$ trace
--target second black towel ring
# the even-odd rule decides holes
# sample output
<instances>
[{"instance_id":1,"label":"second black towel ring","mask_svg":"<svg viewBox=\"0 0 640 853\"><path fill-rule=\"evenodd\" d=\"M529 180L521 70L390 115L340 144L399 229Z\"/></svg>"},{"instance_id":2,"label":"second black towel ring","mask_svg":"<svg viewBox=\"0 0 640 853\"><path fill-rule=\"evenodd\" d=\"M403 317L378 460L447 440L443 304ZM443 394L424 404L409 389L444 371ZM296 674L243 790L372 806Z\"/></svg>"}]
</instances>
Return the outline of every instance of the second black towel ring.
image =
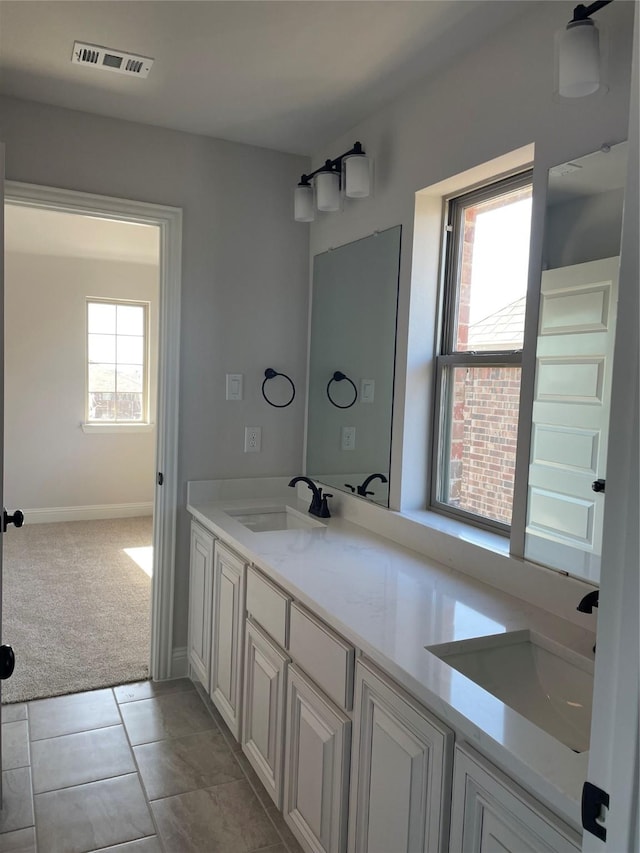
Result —
<instances>
[{"instance_id":1,"label":"second black towel ring","mask_svg":"<svg viewBox=\"0 0 640 853\"><path fill-rule=\"evenodd\" d=\"M265 371L265 378L262 383L262 394L267 403L272 406L278 408L283 408L289 406L293 401L295 397L295 386L291 378L286 374L278 372L271 368L267 368ZM289 382L291 386L291 397L286 403L274 403L268 398L265 392L265 386L267 382L277 376L281 376Z\"/></svg>"},{"instance_id":2,"label":"second black towel ring","mask_svg":"<svg viewBox=\"0 0 640 853\"><path fill-rule=\"evenodd\" d=\"M336 408L346 409L352 407L356 402L358 394L356 386L352 380L340 371L335 371L332 377L327 384L326 393L329 400ZM330 390L333 381L340 382L346 380L349 382L353 389L354 396L352 401L346 405L342 405L338 403L332 398Z\"/></svg>"}]
</instances>

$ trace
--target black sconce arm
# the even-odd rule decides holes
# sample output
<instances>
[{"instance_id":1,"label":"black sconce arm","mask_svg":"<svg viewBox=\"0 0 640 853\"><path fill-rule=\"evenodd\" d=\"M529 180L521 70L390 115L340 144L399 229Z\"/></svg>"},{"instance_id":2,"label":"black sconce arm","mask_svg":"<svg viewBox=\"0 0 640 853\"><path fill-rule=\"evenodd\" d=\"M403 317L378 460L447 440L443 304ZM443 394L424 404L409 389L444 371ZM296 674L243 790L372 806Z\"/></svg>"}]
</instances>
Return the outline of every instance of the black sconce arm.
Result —
<instances>
[{"instance_id":1,"label":"black sconce arm","mask_svg":"<svg viewBox=\"0 0 640 853\"><path fill-rule=\"evenodd\" d=\"M366 155L360 142L356 141L353 147L336 158L332 160L326 160L324 165L310 173L306 174L302 174L298 186L308 186L314 176L321 172L334 172L341 175L342 167L342 162L345 157L352 155ZM606 1L611 3L611 0Z\"/></svg>"},{"instance_id":2,"label":"black sconce arm","mask_svg":"<svg viewBox=\"0 0 640 853\"><path fill-rule=\"evenodd\" d=\"M613 1L611 0L597 0L588 6L580 4L574 8L572 22L583 21L588 19L593 14Z\"/></svg>"}]
</instances>

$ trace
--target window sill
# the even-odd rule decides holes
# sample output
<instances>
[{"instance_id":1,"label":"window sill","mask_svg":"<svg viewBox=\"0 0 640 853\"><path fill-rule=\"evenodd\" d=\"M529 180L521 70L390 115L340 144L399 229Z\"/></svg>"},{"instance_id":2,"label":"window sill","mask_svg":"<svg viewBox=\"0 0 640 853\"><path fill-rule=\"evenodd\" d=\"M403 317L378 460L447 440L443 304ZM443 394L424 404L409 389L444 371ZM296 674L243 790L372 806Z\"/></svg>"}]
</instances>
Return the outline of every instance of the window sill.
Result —
<instances>
[{"instance_id":1,"label":"window sill","mask_svg":"<svg viewBox=\"0 0 640 853\"><path fill-rule=\"evenodd\" d=\"M503 535L477 527L461 520L428 510L415 510L413 511L402 511L400 514L431 530L435 530L461 541L469 543L485 550L502 556L509 557L509 539Z\"/></svg>"},{"instance_id":2,"label":"window sill","mask_svg":"<svg viewBox=\"0 0 640 853\"><path fill-rule=\"evenodd\" d=\"M151 423L124 423L120 424L98 423L81 423L81 427L84 433L91 434L118 434L149 433L155 430L155 424Z\"/></svg>"}]
</instances>

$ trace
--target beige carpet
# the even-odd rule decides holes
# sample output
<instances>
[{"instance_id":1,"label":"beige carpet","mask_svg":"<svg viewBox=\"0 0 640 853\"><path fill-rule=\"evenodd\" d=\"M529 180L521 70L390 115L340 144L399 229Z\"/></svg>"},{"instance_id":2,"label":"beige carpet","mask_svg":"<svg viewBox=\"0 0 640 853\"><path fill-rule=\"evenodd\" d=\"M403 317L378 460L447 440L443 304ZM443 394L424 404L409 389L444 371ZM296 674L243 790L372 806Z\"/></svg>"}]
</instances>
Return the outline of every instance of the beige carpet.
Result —
<instances>
[{"instance_id":1,"label":"beige carpet","mask_svg":"<svg viewBox=\"0 0 640 853\"><path fill-rule=\"evenodd\" d=\"M139 518L26 525L21 529L9 528L4 537L3 606L2 641L12 646L17 658L13 676L2 683L2 704L116 685L148 677L150 638L150 578L123 549L150 547L152 540L152 518Z\"/></svg>"}]
</instances>

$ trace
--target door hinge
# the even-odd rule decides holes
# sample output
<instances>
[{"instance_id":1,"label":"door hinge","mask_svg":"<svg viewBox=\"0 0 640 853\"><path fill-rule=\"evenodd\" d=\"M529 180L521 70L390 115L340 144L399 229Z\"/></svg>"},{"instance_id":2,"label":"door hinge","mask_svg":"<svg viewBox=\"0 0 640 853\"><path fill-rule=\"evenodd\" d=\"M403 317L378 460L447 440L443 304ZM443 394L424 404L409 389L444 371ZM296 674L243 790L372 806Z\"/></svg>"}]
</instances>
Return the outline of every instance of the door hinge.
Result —
<instances>
[{"instance_id":1,"label":"door hinge","mask_svg":"<svg viewBox=\"0 0 640 853\"><path fill-rule=\"evenodd\" d=\"M606 481L603 479L598 479L593 482L591 487L594 492L601 493L605 493L605 487Z\"/></svg>"},{"instance_id":2,"label":"door hinge","mask_svg":"<svg viewBox=\"0 0 640 853\"><path fill-rule=\"evenodd\" d=\"M157 484L161 486L163 485L164 481L164 476L162 472L158 472L157 477Z\"/></svg>"},{"instance_id":3,"label":"door hinge","mask_svg":"<svg viewBox=\"0 0 640 853\"><path fill-rule=\"evenodd\" d=\"M590 782L585 782L583 788L582 794L581 813L583 828L601 840L606 841L607 833L606 829L601 822L604 818L604 810L609 808L610 799L609 794Z\"/></svg>"}]
</instances>

